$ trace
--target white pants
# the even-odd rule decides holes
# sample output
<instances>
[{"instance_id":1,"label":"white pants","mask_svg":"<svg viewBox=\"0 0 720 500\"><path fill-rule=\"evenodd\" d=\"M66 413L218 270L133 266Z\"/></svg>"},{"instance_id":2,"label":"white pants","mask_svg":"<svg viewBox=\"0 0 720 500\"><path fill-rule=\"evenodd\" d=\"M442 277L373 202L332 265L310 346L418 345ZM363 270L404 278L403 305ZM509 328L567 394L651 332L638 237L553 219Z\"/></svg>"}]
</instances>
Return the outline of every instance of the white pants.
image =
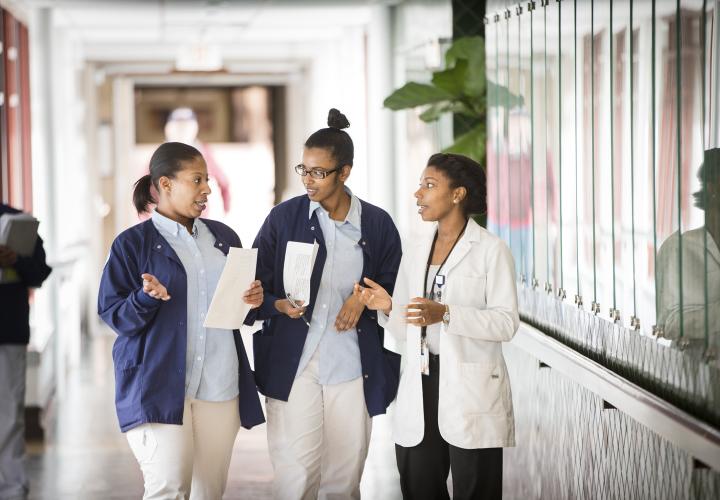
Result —
<instances>
[{"instance_id":1,"label":"white pants","mask_svg":"<svg viewBox=\"0 0 720 500\"><path fill-rule=\"evenodd\" d=\"M161 424L152 423L139 426L127 432L126 437L143 473L145 488L144 499L203 500L221 500L225 488L235 439L240 426L238 399L222 402L209 402L186 398L184 406L183 425Z\"/></svg>"},{"instance_id":2,"label":"white pants","mask_svg":"<svg viewBox=\"0 0 720 500\"><path fill-rule=\"evenodd\" d=\"M0 500L24 498L28 491L28 481L25 468L24 413L24 404L26 384L26 369L27 349L26 345L0 345Z\"/></svg>"},{"instance_id":3,"label":"white pants","mask_svg":"<svg viewBox=\"0 0 720 500\"><path fill-rule=\"evenodd\" d=\"M275 474L273 488L274 497L278 500L308 500L318 498L322 500L360 498L359 485L366 459L371 432L371 421L366 407L361 377L349 382L325 386L318 383L318 357L316 353L300 376L295 379L288 402L267 398L267 415L269 451Z\"/></svg>"}]
</instances>

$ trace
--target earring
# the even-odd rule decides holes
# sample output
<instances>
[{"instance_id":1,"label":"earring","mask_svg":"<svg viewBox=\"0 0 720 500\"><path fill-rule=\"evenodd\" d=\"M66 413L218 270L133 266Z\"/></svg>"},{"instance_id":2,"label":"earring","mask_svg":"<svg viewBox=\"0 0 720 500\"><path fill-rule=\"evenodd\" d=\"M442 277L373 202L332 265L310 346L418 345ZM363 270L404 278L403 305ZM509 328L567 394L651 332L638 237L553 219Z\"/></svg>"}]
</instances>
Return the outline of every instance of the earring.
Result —
<instances>
[{"instance_id":1,"label":"earring","mask_svg":"<svg viewBox=\"0 0 720 500\"><path fill-rule=\"evenodd\" d=\"M453 201L454 204L457 204L458 202L457 198L456 200L455 198Z\"/></svg>"}]
</instances>

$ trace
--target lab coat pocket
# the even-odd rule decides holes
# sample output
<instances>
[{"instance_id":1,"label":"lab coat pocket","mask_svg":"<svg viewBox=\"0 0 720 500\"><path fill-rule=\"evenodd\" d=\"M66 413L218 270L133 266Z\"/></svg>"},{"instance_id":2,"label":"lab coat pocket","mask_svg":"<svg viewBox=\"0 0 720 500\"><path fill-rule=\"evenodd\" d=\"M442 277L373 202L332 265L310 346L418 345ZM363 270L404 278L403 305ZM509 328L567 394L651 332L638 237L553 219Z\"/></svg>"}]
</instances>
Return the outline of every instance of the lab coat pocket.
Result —
<instances>
[{"instance_id":1,"label":"lab coat pocket","mask_svg":"<svg viewBox=\"0 0 720 500\"><path fill-rule=\"evenodd\" d=\"M460 396L464 404L464 414L504 414L504 375L500 366L475 363L460 363L461 379L460 387L463 392Z\"/></svg>"},{"instance_id":2,"label":"lab coat pocket","mask_svg":"<svg viewBox=\"0 0 720 500\"><path fill-rule=\"evenodd\" d=\"M486 277L474 276L459 276L453 279L457 281L456 285L460 293L453 294L452 303L469 306L484 306L486 303Z\"/></svg>"}]
</instances>

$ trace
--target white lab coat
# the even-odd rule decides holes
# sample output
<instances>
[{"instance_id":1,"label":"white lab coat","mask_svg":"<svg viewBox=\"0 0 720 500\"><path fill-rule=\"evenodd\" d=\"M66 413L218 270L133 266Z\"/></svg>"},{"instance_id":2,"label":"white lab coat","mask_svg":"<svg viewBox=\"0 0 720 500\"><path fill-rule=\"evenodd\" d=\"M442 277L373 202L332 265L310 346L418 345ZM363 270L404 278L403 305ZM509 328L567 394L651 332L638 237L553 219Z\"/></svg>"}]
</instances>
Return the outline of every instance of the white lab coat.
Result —
<instances>
[{"instance_id":1,"label":"white lab coat","mask_svg":"<svg viewBox=\"0 0 720 500\"><path fill-rule=\"evenodd\" d=\"M509 249L501 239L481 227L471 219L465 231L440 273L446 276L442 300L450 306L450 325L441 327L440 352L441 357L438 426L445 441L455 446L467 449L514 446L514 421L510 384L502 351L502 343L512 339L519 325L514 261ZM423 279L432 241L431 236L406 245L393 295L393 308L389 318L385 318L385 347L402 355L401 376L397 397L393 405L393 437L396 443L405 447L415 446L422 441L424 432L423 398L420 365L421 328L404 323L403 310L411 298L423 296Z\"/></svg>"}]
</instances>

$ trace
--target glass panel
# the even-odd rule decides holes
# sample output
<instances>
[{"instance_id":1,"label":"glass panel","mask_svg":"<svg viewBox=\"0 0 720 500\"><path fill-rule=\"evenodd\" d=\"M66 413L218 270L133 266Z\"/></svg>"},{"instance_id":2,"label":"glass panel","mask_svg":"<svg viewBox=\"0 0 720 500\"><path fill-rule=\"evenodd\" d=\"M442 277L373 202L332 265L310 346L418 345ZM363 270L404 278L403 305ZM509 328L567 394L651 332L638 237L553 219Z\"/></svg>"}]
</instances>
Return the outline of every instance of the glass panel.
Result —
<instances>
[{"instance_id":1,"label":"glass panel","mask_svg":"<svg viewBox=\"0 0 720 500\"><path fill-rule=\"evenodd\" d=\"M546 50L545 12L542 7L538 7L531 12L532 61L531 113L532 123L532 199L534 255L535 273L534 277L539 287L544 287L549 281L548 271L547 208L547 186L546 182L547 162L547 142L548 138L546 69L547 65Z\"/></svg>"},{"instance_id":2,"label":"glass panel","mask_svg":"<svg viewBox=\"0 0 720 500\"><path fill-rule=\"evenodd\" d=\"M577 20L576 52L577 56L577 115L579 124L578 163L576 184L578 195L583 194L578 201L576 213L578 230L577 237L579 275L578 290L585 307L588 308L595 299L595 260L593 243L594 239L594 200L593 155L594 110L593 101L593 52L594 44L592 33L593 10L591 2L576 2Z\"/></svg>"},{"instance_id":3,"label":"glass panel","mask_svg":"<svg viewBox=\"0 0 720 500\"><path fill-rule=\"evenodd\" d=\"M560 143L558 176L559 192L560 240L559 265L561 276L561 285L572 301L572 297L578 295L577 234L577 210L578 196L576 171L578 156L578 142L579 138L577 117L576 80L577 65L575 36L576 28L576 17L575 2L559 2L558 7L558 22L560 33L557 39L559 59L558 66L559 80L559 137Z\"/></svg>"},{"instance_id":4,"label":"glass panel","mask_svg":"<svg viewBox=\"0 0 720 500\"><path fill-rule=\"evenodd\" d=\"M656 181L654 166L655 166L656 109L653 104L656 100L655 81L656 68L654 62L653 9L651 0L635 0L632 6L632 37L628 51L632 54L631 93L632 105L632 138L631 142L632 196L634 250L633 257L634 292L633 307L640 331L647 335L652 334L652 327L655 322L655 221L654 197Z\"/></svg>"},{"instance_id":5,"label":"glass panel","mask_svg":"<svg viewBox=\"0 0 720 500\"><path fill-rule=\"evenodd\" d=\"M547 292L556 291L562 287L560 260L561 242L561 233L559 208L561 203L560 181L562 174L560 120L561 97L559 92L560 72L559 43L559 3L553 2L544 7L545 27L546 71L545 91L546 95L546 141L545 190L546 249L547 287Z\"/></svg>"},{"instance_id":6,"label":"glass panel","mask_svg":"<svg viewBox=\"0 0 720 500\"><path fill-rule=\"evenodd\" d=\"M488 92L487 107L487 138L486 151L487 161L486 165L487 181L487 228L494 233L498 235L499 220L500 216L499 203L500 196L498 171L500 158L501 120L500 111L498 105L498 92ZM499 77L499 32L497 23L494 15L489 15L490 20L486 27L486 71L488 86L493 82L497 82Z\"/></svg>"},{"instance_id":7,"label":"glass panel","mask_svg":"<svg viewBox=\"0 0 720 500\"><path fill-rule=\"evenodd\" d=\"M614 159L612 154L611 91L611 74L614 69L610 55L611 30L610 21L610 2L595 1L593 5L592 34L593 81L592 86L593 114L593 143L592 176L594 213L593 220L593 247L595 274L594 300L600 311L602 317L607 318L609 310L615 307L615 242L613 210L613 187Z\"/></svg>"},{"instance_id":8,"label":"glass panel","mask_svg":"<svg viewBox=\"0 0 720 500\"><path fill-rule=\"evenodd\" d=\"M633 263L634 237L633 226L634 222L633 173L631 129L631 111L633 104L630 85L631 61L630 49L632 32L630 24L630 2L612 2L611 39L612 48L611 59L611 124L612 166L611 172L612 212L614 235L614 301L615 317L625 326L629 326L629 318L635 315L634 285L635 281L635 271Z\"/></svg>"},{"instance_id":9,"label":"glass panel","mask_svg":"<svg viewBox=\"0 0 720 500\"><path fill-rule=\"evenodd\" d=\"M522 185L526 180L530 163L527 154L530 139L529 118L521 100L515 105L508 108L508 163L506 192L507 202L507 221L510 245L515 260L517 280L521 280L527 274L529 267L527 258L529 249L529 225L528 200L523 195ZM508 18L507 43L508 50L509 88L511 94L520 97L525 93L522 85L527 78L523 72L524 68L521 58L523 40L521 36L521 18L516 7Z\"/></svg>"},{"instance_id":10,"label":"glass panel","mask_svg":"<svg viewBox=\"0 0 720 500\"><path fill-rule=\"evenodd\" d=\"M512 130L517 131L520 146L517 170L518 182L514 185L518 191L517 198L518 213L514 218L514 224L519 235L521 250L521 266L522 276L528 284L535 274L534 263L534 227L532 223L534 214L533 203L533 157L532 153L534 140L533 129L533 71L532 52L531 47L533 40L531 25L531 16L524 6L523 10L518 19L519 29L518 37L520 76L520 85L519 92L523 100L523 104L517 111L513 119L516 123Z\"/></svg>"}]
</instances>

